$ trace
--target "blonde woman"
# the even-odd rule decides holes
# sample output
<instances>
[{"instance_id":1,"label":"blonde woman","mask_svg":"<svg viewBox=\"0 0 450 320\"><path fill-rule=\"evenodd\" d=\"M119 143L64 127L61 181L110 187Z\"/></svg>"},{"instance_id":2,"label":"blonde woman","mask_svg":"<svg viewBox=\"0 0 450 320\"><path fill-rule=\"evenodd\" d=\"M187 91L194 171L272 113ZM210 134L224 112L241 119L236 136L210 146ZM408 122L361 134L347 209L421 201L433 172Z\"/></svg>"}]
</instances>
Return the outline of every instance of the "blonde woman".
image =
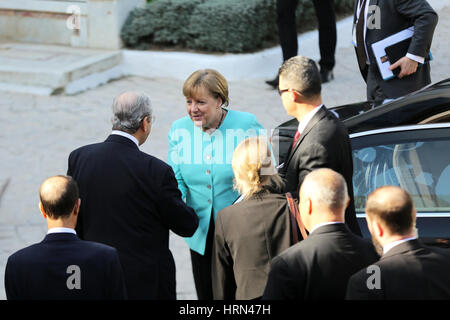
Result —
<instances>
[{"instance_id":1,"label":"blonde woman","mask_svg":"<svg viewBox=\"0 0 450 320\"><path fill-rule=\"evenodd\" d=\"M226 79L217 71L212 69L196 70L188 77L183 86L183 94L186 99L186 108L187 116L175 121L172 125L168 136L169 142L169 150L168 161L175 173L179 188L187 205L193 208L199 218L199 226L193 236L185 239L190 249L192 268L198 300L213 300L211 277L212 248L216 215L220 210L230 205L239 197L239 193L233 189L233 172L231 164L234 151L238 144L246 138L260 134L265 134L265 130L254 115L246 112L229 109L228 85Z\"/></svg>"},{"instance_id":2,"label":"blonde woman","mask_svg":"<svg viewBox=\"0 0 450 320\"><path fill-rule=\"evenodd\" d=\"M243 195L244 200L220 211L216 223L212 273L214 299L222 299L226 300L235 299L259 299L263 294L269 271L271 259L289 247L292 241L289 206L285 195L281 193L283 189L283 182L276 172L267 140L263 137L253 137L245 140L238 145L233 155L232 166L235 177L235 188Z\"/></svg>"}]
</instances>

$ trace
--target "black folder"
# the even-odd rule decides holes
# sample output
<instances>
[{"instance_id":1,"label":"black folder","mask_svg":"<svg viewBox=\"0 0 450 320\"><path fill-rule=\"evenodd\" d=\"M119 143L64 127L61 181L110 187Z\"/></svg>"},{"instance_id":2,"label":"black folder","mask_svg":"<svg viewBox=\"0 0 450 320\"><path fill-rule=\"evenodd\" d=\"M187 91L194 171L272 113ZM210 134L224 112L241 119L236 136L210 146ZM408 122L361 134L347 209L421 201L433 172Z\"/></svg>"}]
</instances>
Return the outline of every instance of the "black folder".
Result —
<instances>
[{"instance_id":1,"label":"black folder","mask_svg":"<svg viewBox=\"0 0 450 320\"><path fill-rule=\"evenodd\" d=\"M412 38L408 38L404 40L392 45L385 48L386 55L391 65L398 61L400 59L404 57L408 52L408 51ZM397 77L401 70L399 67L393 70L392 69L393 74ZM431 53L429 53L425 58L425 62L430 61L431 59ZM420 68L420 63L419 66Z\"/></svg>"},{"instance_id":2,"label":"black folder","mask_svg":"<svg viewBox=\"0 0 450 320\"><path fill-rule=\"evenodd\" d=\"M385 48L385 51L391 65L392 65L407 54L409 46L411 42L412 38L411 37L404 40L394 44ZM399 67L393 70L392 69L393 74L397 77L401 70Z\"/></svg>"}]
</instances>

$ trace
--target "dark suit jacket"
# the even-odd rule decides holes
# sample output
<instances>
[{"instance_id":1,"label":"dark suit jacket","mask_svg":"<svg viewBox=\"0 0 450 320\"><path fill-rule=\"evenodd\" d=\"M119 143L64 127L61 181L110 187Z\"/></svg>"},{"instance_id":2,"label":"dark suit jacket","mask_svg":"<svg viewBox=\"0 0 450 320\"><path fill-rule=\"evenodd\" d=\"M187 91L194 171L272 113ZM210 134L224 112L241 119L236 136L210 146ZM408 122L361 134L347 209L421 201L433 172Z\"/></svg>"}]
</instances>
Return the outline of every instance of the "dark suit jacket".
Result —
<instances>
[{"instance_id":1,"label":"dark suit jacket","mask_svg":"<svg viewBox=\"0 0 450 320\"><path fill-rule=\"evenodd\" d=\"M380 284L380 288L369 289L367 285L368 278L375 275L374 270L368 273L366 269L361 270L350 278L347 291L347 299L353 299L370 300L374 299L381 300L418 299L450 299L450 250L442 248L428 247L422 244L420 240L411 240L396 246L387 252L375 265L379 267ZM368 281L374 284L373 278Z\"/></svg>"},{"instance_id":2,"label":"dark suit jacket","mask_svg":"<svg viewBox=\"0 0 450 320\"><path fill-rule=\"evenodd\" d=\"M69 157L68 174L76 180L80 190L81 206L76 229L81 238L107 244L114 247L118 250L124 274L129 299L176 299L175 278L175 264L169 248L169 229L181 236L192 236L198 225L198 219L194 211L183 203L173 171L170 166L158 159L141 151L130 139L117 135L110 135L105 142L82 147L72 152Z\"/></svg>"},{"instance_id":3,"label":"dark suit jacket","mask_svg":"<svg viewBox=\"0 0 450 320\"><path fill-rule=\"evenodd\" d=\"M263 299L276 300L304 300L341 299L345 298L347 282L350 276L362 268L375 262L378 257L371 243L353 234L345 224L334 224L319 227L306 239L289 248L273 260L267 284L264 293Z\"/></svg>"},{"instance_id":4,"label":"dark suit jacket","mask_svg":"<svg viewBox=\"0 0 450 320\"><path fill-rule=\"evenodd\" d=\"M20 250L9 257L5 272L5 289L8 300L35 300L102 299L126 299L126 292L121 268L117 251L113 248L102 244L80 240L75 234L67 233L54 233L46 236L42 242ZM76 284L76 279L70 277L79 275L80 290L66 284ZM79 273L68 268L73 265L79 267Z\"/></svg>"},{"instance_id":5,"label":"dark suit jacket","mask_svg":"<svg viewBox=\"0 0 450 320\"><path fill-rule=\"evenodd\" d=\"M273 258L291 245L290 213L287 201L284 194L269 193L259 196L255 195L248 199L223 209L218 213L215 231L215 241L213 250L212 273L214 298L227 300L236 299L254 299L262 296L270 267L270 262Z\"/></svg>"},{"instance_id":6,"label":"dark suit jacket","mask_svg":"<svg viewBox=\"0 0 450 320\"><path fill-rule=\"evenodd\" d=\"M352 151L349 137L347 129L335 115L323 105L320 110L314 115L306 127L293 149L291 149L283 167L279 172L286 182L285 192L291 192L297 199L300 186L306 175L315 169L322 168L329 168L341 174L347 183L348 191L351 200L345 214L345 220L351 231L358 235L362 235L356 217L354 205L353 185L352 181L353 173L353 166Z\"/></svg>"},{"instance_id":7,"label":"dark suit jacket","mask_svg":"<svg viewBox=\"0 0 450 320\"><path fill-rule=\"evenodd\" d=\"M376 5L379 9L380 28L368 28L366 32L366 44L370 61L370 70L375 76L377 83L388 98L397 98L411 92L418 90L431 82L429 61L419 66L416 73L401 79L396 77L390 80L386 81L382 79L378 69L375 57L371 48L372 44L409 27L414 25L414 34L407 53L426 58L429 53L432 41L434 30L437 24L438 16L426 0L393 0L389 1L371 0L369 5ZM360 70L366 82L369 69ZM356 22L356 8L359 0L355 0L355 7L354 22Z\"/></svg>"}]
</instances>

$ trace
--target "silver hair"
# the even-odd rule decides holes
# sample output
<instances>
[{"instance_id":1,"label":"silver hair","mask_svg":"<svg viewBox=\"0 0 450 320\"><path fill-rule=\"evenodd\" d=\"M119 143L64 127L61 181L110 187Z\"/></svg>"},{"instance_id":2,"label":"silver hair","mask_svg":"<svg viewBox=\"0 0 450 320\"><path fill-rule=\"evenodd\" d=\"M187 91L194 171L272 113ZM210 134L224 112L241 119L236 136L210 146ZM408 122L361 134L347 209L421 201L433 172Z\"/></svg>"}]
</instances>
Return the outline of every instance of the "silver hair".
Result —
<instances>
[{"instance_id":1,"label":"silver hair","mask_svg":"<svg viewBox=\"0 0 450 320\"><path fill-rule=\"evenodd\" d=\"M147 95L140 93L127 92L120 95L114 99L112 107L113 111L113 115L112 120L113 130L118 130L133 134L138 130L143 119L147 116L151 117L153 112L150 99Z\"/></svg>"},{"instance_id":2,"label":"silver hair","mask_svg":"<svg viewBox=\"0 0 450 320\"><path fill-rule=\"evenodd\" d=\"M309 173L305 178L301 187L301 193L308 195L314 200L330 209L339 209L345 207L348 195L348 191L346 182L342 175L328 168L320 168L322 169L317 169Z\"/></svg>"}]
</instances>

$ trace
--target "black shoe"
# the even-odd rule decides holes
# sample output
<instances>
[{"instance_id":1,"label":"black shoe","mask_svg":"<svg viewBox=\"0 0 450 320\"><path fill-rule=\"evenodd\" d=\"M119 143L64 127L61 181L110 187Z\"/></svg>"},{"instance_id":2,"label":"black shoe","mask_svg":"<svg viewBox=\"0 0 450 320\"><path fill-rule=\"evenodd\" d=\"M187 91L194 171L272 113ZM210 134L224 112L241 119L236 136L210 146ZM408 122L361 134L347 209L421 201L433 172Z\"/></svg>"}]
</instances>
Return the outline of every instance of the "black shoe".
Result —
<instances>
[{"instance_id":1,"label":"black shoe","mask_svg":"<svg viewBox=\"0 0 450 320\"><path fill-rule=\"evenodd\" d=\"M266 81L265 82L269 85L273 87L273 89L277 89L279 84L279 82L278 75L275 79Z\"/></svg>"},{"instance_id":2,"label":"black shoe","mask_svg":"<svg viewBox=\"0 0 450 320\"><path fill-rule=\"evenodd\" d=\"M322 83L326 83L334 79L334 75L332 70L321 69L320 73L321 77L321 79Z\"/></svg>"}]
</instances>

